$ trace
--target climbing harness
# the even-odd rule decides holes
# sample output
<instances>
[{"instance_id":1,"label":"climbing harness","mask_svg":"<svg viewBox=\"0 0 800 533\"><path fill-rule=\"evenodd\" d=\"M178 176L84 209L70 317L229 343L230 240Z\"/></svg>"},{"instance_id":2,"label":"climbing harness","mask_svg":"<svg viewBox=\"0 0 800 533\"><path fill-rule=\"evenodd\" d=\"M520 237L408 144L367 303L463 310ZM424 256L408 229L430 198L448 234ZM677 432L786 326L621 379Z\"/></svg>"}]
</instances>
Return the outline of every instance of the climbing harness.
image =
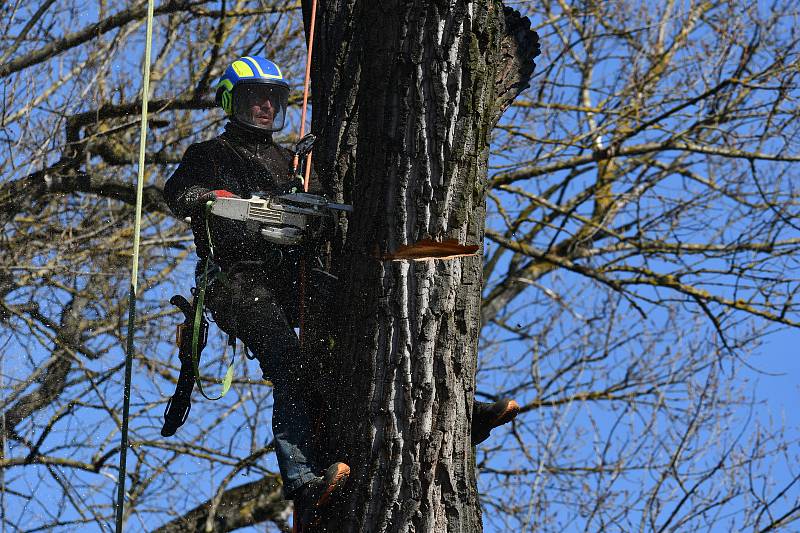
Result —
<instances>
[{"instance_id":1,"label":"climbing harness","mask_svg":"<svg viewBox=\"0 0 800 533\"><path fill-rule=\"evenodd\" d=\"M133 352L133 340L135 320L139 253L144 174L150 70L154 0L148 0L142 92L142 108L137 183L132 266L129 299L129 308L127 328L127 334L121 439L115 520L115 527L116 533L121 533L124 514L124 502L126 478L126 467L128 443L128 432Z\"/></svg>"}]
</instances>

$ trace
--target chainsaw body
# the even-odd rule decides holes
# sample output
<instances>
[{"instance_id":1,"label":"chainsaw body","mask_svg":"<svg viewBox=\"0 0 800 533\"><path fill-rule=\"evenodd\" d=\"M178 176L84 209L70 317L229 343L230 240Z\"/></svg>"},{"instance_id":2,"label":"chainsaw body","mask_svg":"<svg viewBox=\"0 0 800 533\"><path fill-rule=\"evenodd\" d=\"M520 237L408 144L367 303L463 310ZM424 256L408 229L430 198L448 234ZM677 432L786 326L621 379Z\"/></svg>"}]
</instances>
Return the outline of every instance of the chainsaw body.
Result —
<instances>
[{"instance_id":1,"label":"chainsaw body","mask_svg":"<svg viewBox=\"0 0 800 533\"><path fill-rule=\"evenodd\" d=\"M270 197L254 196L248 199L234 198L217 198L210 209L212 214L233 220L243 221L261 234L267 241L281 245L295 245L300 243L309 224L314 217L330 216L330 211L353 211L350 205L330 203L322 196L305 193L291 193Z\"/></svg>"}]
</instances>

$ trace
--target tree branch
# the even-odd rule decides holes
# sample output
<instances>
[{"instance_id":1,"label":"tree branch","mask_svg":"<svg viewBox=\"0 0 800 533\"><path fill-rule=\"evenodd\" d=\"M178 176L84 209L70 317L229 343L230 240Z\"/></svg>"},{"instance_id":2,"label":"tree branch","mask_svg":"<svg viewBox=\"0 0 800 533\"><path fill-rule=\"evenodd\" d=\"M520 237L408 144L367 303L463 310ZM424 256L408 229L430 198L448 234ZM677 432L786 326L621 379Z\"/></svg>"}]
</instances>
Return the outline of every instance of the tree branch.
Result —
<instances>
[{"instance_id":1,"label":"tree branch","mask_svg":"<svg viewBox=\"0 0 800 533\"><path fill-rule=\"evenodd\" d=\"M69 49L89 41L112 30L123 26L134 20L142 19L146 16L147 10L146 2L142 2L137 6L121 11L105 19L80 30L67 35L27 54L22 55L11 61L0 66L0 79L34 65L41 63ZM171 0L162 6L155 8L154 15L160 15L179 12L193 6L209 2L211 0L197 0L192 2L185 0Z\"/></svg>"},{"instance_id":2,"label":"tree branch","mask_svg":"<svg viewBox=\"0 0 800 533\"><path fill-rule=\"evenodd\" d=\"M213 533L221 533L269 520L274 522L281 527L286 524L291 508L282 496L282 487L279 476L273 475L225 491L220 498L214 523ZM153 531L153 533L169 533L206 532L205 526L212 500L210 500L196 507L184 515L175 519Z\"/></svg>"}]
</instances>

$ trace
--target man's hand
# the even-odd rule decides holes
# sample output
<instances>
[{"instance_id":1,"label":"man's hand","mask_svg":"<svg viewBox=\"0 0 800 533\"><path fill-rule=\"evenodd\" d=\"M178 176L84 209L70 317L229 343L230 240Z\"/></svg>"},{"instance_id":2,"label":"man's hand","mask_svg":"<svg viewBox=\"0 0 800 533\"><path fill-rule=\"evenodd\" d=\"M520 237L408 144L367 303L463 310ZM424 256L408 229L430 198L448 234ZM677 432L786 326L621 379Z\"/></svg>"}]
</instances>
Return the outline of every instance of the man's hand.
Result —
<instances>
[{"instance_id":1,"label":"man's hand","mask_svg":"<svg viewBox=\"0 0 800 533\"><path fill-rule=\"evenodd\" d=\"M209 191L200 195L197 200L199 206L201 207L205 205L208 201L213 201L219 198L239 198L239 196L227 190L218 189L216 190Z\"/></svg>"},{"instance_id":2,"label":"man's hand","mask_svg":"<svg viewBox=\"0 0 800 533\"><path fill-rule=\"evenodd\" d=\"M195 185L188 188L179 195L175 200L174 210L177 215L187 218L197 216L203 213L207 203L221 197L239 197L229 191L220 189L213 190L197 185Z\"/></svg>"}]
</instances>

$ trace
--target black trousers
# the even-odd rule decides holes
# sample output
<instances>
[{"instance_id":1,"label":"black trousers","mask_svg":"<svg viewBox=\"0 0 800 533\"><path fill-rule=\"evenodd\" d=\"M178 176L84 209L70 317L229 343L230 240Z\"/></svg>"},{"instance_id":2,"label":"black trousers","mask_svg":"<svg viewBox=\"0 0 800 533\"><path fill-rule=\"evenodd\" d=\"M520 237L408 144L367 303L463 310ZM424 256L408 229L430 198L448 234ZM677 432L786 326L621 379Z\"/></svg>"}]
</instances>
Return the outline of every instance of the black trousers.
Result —
<instances>
[{"instance_id":1,"label":"black trousers","mask_svg":"<svg viewBox=\"0 0 800 533\"><path fill-rule=\"evenodd\" d=\"M311 331L304 330L304 345L302 349L294 328L299 325L300 270L299 261L273 265L248 265L244 268L233 267L226 272L227 282L218 278L209 285L206 296L206 304L219 328L244 342L258 360L265 379L272 381L274 402L272 424L277 458L283 480L284 493L288 498L299 487L309 481L327 465L316 464L313 457L312 422L315 414L310 411L314 407L313 374L317 362L312 358L320 357L326 343ZM306 268L306 292L305 311L309 317L321 312L320 305L331 292L335 278L307 263Z\"/></svg>"}]
</instances>

